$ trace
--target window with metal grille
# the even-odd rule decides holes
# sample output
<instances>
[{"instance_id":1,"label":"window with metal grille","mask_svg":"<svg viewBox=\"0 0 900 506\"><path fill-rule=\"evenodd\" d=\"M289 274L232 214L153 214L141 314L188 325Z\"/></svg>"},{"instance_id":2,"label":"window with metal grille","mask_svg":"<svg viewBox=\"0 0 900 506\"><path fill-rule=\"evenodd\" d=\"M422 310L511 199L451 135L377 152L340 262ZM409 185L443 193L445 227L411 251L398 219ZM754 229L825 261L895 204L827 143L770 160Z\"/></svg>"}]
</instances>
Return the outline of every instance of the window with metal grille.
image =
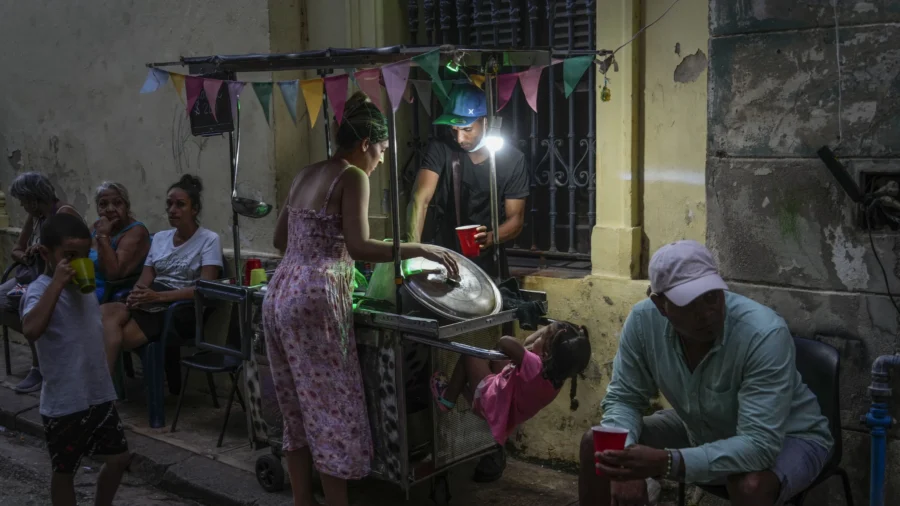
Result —
<instances>
[{"instance_id":1,"label":"window with metal grille","mask_svg":"<svg viewBox=\"0 0 900 506\"><path fill-rule=\"evenodd\" d=\"M502 111L504 136L525 153L531 177L531 194L527 201L524 231L507 249L511 266L532 267L560 267L589 270L590 266L591 231L596 219L595 154L596 73L590 68L569 98L565 98L561 64L545 68L539 89L537 114L531 110L518 86L510 102ZM577 49L596 49L594 0L409 0L408 7L410 37L413 44L451 44L491 47ZM413 139L413 146L424 146L423 139Z\"/></svg>"}]
</instances>

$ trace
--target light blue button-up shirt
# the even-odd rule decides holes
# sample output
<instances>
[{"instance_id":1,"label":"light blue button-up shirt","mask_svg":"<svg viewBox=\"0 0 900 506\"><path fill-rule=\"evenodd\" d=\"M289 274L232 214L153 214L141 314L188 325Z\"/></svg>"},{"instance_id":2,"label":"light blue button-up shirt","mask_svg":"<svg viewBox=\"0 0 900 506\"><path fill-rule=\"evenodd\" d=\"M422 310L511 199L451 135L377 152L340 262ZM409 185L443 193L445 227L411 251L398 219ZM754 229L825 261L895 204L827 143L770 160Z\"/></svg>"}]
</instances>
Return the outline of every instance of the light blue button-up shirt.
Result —
<instances>
[{"instance_id":1,"label":"light blue button-up shirt","mask_svg":"<svg viewBox=\"0 0 900 506\"><path fill-rule=\"evenodd\" d=\"M743 296L726 291L726 317L724 334L693 372L688 369L680 341L670 323L649 299L636 304L625 323L615 359L612 379L601 405L604 413L602 424L629 430L628 445L640 440L643 414L649 409L649 400L659 392L666 398L684 423L694 447L679 449L685 466L685 482L703 484L728 475L764 470L772 467L786 436L812 440L830 450L832 442L827 420L822 414L816 397L803 382L796 368L793 338L784 320L771 309Z\"/></svg>"}]
</instances>

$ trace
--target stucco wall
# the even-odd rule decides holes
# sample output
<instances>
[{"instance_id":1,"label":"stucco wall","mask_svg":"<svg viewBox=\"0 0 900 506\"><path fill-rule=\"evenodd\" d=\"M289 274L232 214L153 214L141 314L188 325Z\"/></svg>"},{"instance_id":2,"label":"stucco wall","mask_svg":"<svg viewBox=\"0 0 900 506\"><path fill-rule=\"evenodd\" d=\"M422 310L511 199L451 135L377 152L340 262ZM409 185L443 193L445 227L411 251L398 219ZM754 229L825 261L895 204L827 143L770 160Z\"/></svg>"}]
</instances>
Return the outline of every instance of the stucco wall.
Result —
<instances>
[{"instance_id":1,"label":"stucco wall","mask_svg":"<svg viewBox=\"0 0 900 506\"><path fill-rule=\"evenodd\" d=\"M598 164L602 173L616 173L617 179L598 177L598 223L613 223L615 211L604 207L615 201L626 208L634 190L639 210L640 247L630 261L639 263L638 278L645 276L649 256L665 243L684 238L704 241L706 226L705 165L707 78L706 68L708 7L706 0L683 0L667 17L646 32L645 39L634 46L638 58L620 57L620 72L609 72L612 102L598 102ZM547 291L551 317L585 324L591 336L593 357L585 380L579 383L578 392L581 408L576 412L570 412L567 386L555 403L523 426L514 443L524 455L538 459L576 461L580 434L601 418L599 405L608 383L622 325L632 306L644 298L648 281L622 276L593 275L578 279L562 279L541 275L525 278L525 287ZM621 1L625 22L610 13L611 5L600 9L598 21L599 47L617 47L633 35L631 0ZM627 134L623 127L633 119L609 119L628 107L636 99L634 137L625 138L625 144L637 147L636 157L620 152L611 138ZM667 0L648 0L637 14L639 19L654 20L672 4ZM596 266L608 263L610 252L594 244L592 263ZM638 179L632 189L624 189L617 182L630 177L632 162ZM627 88L632 79L638 85L633 96Z\"/></svg>"},{"instance_id":2,"label":"stucco wall","mask_svg":"<svg viewBox=\"0 0 900 506\"><path fill-rule=\"evenodd\" d=\"M838 87L834 19L831 1L823 0L802 3L759 1L753 3L710 1L710 60L707 168L708 240L733 288L777 309L799 335L824 334L842 353L841 396L845 446L845 466L849 468L857 502L868 502L868 442L858 418L868 409L867 387L872 359L898 349L898 316L885 295L885 281L851 202L814 154L825 143L838 147ZM843 134L838 153L850 171L900 172L900 121L897 112L900 101L900 0L880 2L838 2L841 39ZM884 264L894 293L900 292L900 242L895 234L875 234L875 247ZM900 502L896 450L889 452L889 505Z\"/></svg>"},{"instance_id":3,"label":"stucco wall","mask_svg":"<svg viewBox=\"0 0 900 506\"><path fill-rule=\"evenodd\" d=\"M230 194L228 146L224 137L200 138L191 136L187 115L170 85L155 94L138 94L146 74L146 61L176 61L182 55L258 52L269 52L269 18L266 0L210 2L195 0L143 2L99 0L84 4L55 0L37 0L26 2L5 2L0 20L0 39L3 43L0 59L3 76L0 83L0 184L5 190L16 175L29 169L46 173L54 183L60 195L90 218L96 217L92 190L105 178L123 182L131 192L135 215L155 230L168 227L164 211L165 190L184 173L200 174L205 183L203 224L221 234L226 245L231 243L229 206ZM241 189L274 201L274 176L272 168L272 136L251 91L242 122L243 132ZM258 242L270 243L274 220L260 222L244 233L246 246ZM24 214L13 199L8 205L12 225L17 226L24 222Z\"/></svg>"}]
</instances>

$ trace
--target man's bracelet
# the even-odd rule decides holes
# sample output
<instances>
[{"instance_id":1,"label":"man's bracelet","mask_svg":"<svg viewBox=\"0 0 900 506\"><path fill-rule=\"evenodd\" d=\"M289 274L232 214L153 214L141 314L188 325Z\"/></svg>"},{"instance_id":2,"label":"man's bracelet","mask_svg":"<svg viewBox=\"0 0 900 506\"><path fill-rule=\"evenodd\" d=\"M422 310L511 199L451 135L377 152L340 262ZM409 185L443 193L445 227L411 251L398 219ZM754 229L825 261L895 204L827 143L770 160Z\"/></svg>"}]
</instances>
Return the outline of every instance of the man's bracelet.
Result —
<instances>
[{"instance_id":1,"label":"man's bracelet","mask_svg":"<svg viewBox=\"0 0 900 506\"><path fill-rule=\"evenodd\" d=\"M673 469L673 450L666 450L667 454L667 463L666 470L663 476L665 478L671 478Z\"/></svg>"}]
</instances>

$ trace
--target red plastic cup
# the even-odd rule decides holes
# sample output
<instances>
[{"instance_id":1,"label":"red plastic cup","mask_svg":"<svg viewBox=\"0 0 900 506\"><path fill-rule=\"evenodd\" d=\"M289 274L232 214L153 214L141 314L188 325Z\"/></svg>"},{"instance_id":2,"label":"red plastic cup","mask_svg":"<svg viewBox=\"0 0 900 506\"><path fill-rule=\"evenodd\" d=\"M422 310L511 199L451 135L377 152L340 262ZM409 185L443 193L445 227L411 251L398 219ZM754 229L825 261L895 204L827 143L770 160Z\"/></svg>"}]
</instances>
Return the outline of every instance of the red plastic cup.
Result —
<instances>
[{"instance_id":1,"label":"red plastic cup","mask_svg":"<svg viewBox=\"0 0 900 506\"><path fill-rule=\"evenodd\" d=\"M461 253L465 256L471 258L479 257L480 251L480 247L475 238L477 230L481 225L469 225L465 226L457 227L456 230L461 247Z\"/></svg>"},{"instance_id":2,"label":"red plastic cup","mask_svg":"<svg viewBox=\"0 0 900 506\"><path fill-rule=\"evenodd\" d=\"M592 426L594 448L595 452L602 452L608 450L623 450L627 439L628 431L624 429L614 427ZM596 474L601 477L603 474L599 468L595 468ZM595 463L599 462L595 457Z\"/></svg>"},{"instance_id":3,"label":"red plastic cup","mask_svg":"<svg viewBox=\"0 0 900 506\"><path fill-rule=\"evenodd\" d=\"M261 269L262 265L261 260L256 258L251 258L246 261L245 265L244 280L244 286L249 286L250 280L250 274L253 269Z\"/></svg>"}]
</instances>

